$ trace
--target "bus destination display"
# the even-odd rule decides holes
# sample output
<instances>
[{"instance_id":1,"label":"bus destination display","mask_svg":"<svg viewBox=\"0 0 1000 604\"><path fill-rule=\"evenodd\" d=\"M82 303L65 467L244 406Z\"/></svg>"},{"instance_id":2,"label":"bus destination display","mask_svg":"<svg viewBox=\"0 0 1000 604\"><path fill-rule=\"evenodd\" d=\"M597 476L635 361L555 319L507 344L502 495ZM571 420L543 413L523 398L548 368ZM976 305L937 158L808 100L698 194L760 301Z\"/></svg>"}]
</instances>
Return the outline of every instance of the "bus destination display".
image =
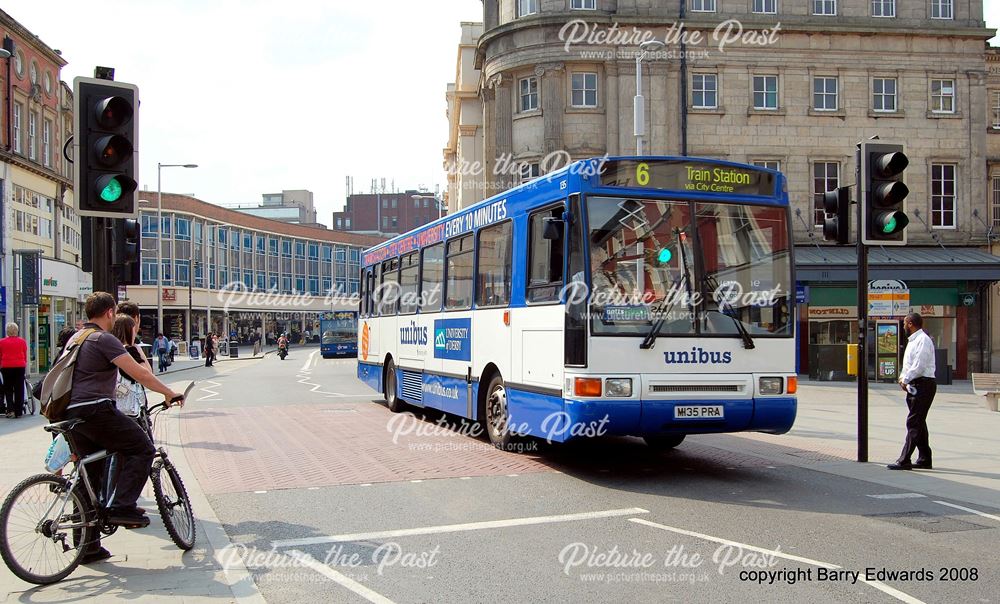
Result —
<instances>
[{"instance_id":1,"label":"bus destination display","mask_svg":"<svg viewBox=\"0 0 1000 604\"><path fill-rule=\"evenodd\" d=\"M694 161L660 160L639 161L631 160L613 160L605 163L600 176L601 186L644 188L673 191L746 195L771 196L775 194L775 174L741 167Z\"/></svg>"}]
</instances>

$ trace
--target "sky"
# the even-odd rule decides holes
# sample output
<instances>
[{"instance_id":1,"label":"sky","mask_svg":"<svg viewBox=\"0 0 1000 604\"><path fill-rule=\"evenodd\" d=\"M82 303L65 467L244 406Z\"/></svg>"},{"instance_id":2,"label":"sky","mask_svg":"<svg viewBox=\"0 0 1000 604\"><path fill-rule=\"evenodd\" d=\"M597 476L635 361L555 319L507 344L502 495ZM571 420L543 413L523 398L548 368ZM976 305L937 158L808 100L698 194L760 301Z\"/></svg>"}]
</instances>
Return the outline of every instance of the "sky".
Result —
<instances>
[{"instance_id":1,"label":"sky","mask_svg":"<svg viewBox=\"0 0 1000 604\"><path fill-rule=\"evenodd\" d=\"M320 221L330 225L330 214L343 208L346 176L353 176L355 192L367 192L374 177L399 190L446 185L441 152L447 141L445 88L454 78L461 21L482 21L482 0L372 0L365 2L338 0L3 0L3 9L68 60L61 79L70 83L75 76L92 76L95 65L116 67L116 80L137 84L140 91L140 186L156 191L157 163L197 163L198 169L163 168L163 189L223 205L260 203L261 195L288 189L312 190ZM1000 0L984 0L986 26L1000 30ZM990 42L1000 46L1000 36Z\"/></svg>"},{"instance_id":2,"label":"sky","mask_svg":"<svg viewBox=\"0 0 1000 604\"><path fill-rule=\"evenodd\" d=\"M447 142L446 85L454 80L461 21L482 21L482 0L378 0L358 3L341 0L113 0L3 0L2 9L69 61L60 78L70 84L75 76L92 77L94 65L115 67L115 80L137 84L141 101L139 116L140 188L157 189L157 164L198 163L198 169L163 168L163 191L191 194L216 204L260 204L262 194L289 189L312 190L320 222L330 225L331 213L344 207L346 175L354 176L355 192L367 192L374 177L400 190L446 184L441 152Z\"/></svg>"}]
</instances>

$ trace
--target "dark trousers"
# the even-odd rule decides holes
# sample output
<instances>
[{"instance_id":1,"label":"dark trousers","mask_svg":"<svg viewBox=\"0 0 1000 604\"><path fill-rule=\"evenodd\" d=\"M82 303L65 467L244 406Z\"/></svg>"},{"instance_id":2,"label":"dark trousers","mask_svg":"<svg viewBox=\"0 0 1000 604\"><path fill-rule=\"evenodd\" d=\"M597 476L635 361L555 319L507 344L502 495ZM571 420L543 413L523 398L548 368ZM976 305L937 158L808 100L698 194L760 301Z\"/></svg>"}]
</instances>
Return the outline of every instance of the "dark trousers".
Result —
<instances>
[{"instance_id":1,"label":"dark trousers","mask_svg":"<svg viewBox=\"0 0 1000 604\"><path fill-rule=\"evenodd\" d=\"M18 368L4 368L0 369L0 374L3 380L3 406L2 413L12 412L17 418L22 415L24 399L25 377L25 367Z\"/></svg>"},{"instance_id":2,"label":"dark trousers","mask_svg":"<svg viewBox=\"0 0 1000 604\"><path fill-rule=\"evenodd\" d=\"M916 378L909 384L916 389L916 394L907 394L906 400L909 411L906 421L907 433L899 462L909 462L914 451L918 451L918 462L932 462L932 454L929 444L929 436L926 419L934 397L936 393L936 382L931 378Z\"/></svg>"},{"instance_id":3,"label":"dark trousers","mask_svg":"<svg viewBox=\"0 0 1000 604\"><path fill-rule=\"evenodd\" d=\"M108 506L126 510L133 509L149 475L155 449L146 432L132 419L119 412L112 401L108 401L67 410L67 419L79 418L86 421L74 428L72 433L75 444L80 454L85 455L104 449L120 454L119 471L114 499ZM87 471L92 478L101 476L104 461L88 464ZM100 481L93 481L95 488Z\"/></svg>"},{"instance_id":4,"label":"dark trousers","mask_svg":"<svg viewBox=\"0 0 1000 604\"><path fill-rule=\"evenodd\" d=\"M205 366L210 368L213 364L215 355L214 349L209 349L205 351L205 357L206 361Z\"/></svg>"}]
</instances>

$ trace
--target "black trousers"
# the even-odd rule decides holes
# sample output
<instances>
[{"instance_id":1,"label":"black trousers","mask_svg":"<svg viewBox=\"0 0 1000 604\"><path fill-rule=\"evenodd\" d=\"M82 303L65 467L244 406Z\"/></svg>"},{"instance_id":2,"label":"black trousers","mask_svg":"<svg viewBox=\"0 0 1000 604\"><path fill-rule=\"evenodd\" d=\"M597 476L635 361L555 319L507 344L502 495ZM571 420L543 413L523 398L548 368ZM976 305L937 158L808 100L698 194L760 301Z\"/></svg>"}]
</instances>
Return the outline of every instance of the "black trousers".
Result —
<instances>
[{"instance_id":1,"label":"black trousers","mask_svg":"<svg viewBox=\"0 0 1000 604\"><path fill-rule=\"evenodd\" d=\"M146 432L132 419L119 412L112 401L108 401L67 410L67 419L79 418L86 421L73 429L74 442L80 453L86 455L103 449L120 454L119 470L114 501L109 502L111 507L129 510L134 507L149 476L155 449ZM103 461L87 465L87 472L92 477L101 477Z\"/></svg>"},{"instance_id":2,"label":"black trousers","mask_svg":"<svg viewBox=\"0 0 1000 604\"><path fill-rule=\"evenodd\" d=\"M909 411L906 421L907 436L898 462L909 462L915 449L918 453L918 461L925 462L932 462L932 453L929 444L929 435L926 420L930 408L936 393L936 382L931 378L918 378L911 381L910 385L916 389L916 394L907 394L906 400Z\"/></svg>"},{"instance_id":3,"label":"black trousers","mask_svg":"<svg viewBox=\"0 0 1000 604\"><path fill-rule=\"evenodd\" d=\"M3 396L2 413L12 412L17 418L22 415L24 399L24 393L25 367L19 368L4 368L0 369L0 374L3 380Z\"/></svg>"}]
</instances>

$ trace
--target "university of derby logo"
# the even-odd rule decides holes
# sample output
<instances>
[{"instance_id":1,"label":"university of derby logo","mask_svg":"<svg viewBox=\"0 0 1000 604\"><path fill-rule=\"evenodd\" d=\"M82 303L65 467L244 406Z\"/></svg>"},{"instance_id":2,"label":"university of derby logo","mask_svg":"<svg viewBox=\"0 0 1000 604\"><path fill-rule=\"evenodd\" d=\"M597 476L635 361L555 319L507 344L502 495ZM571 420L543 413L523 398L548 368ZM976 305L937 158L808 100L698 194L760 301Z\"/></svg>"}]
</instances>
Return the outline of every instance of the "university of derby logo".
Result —
<instances>
[{"instance_id":1,"label":"university of derby logo","mask_svg":"<svg viewBox=\"0 0 1000 604\"><path fill-rule=\"evenodd\" d=\"M446 341L445 328L435 330L435 338L434 345L435 349L446 350Z\"/></svg>"},{"instance_id":2,"label":"university of derby logo","mask_svg":"<svg viewBox=\"0 0 1000 604\"><path fill-rule=\"evenodd\" d=\"M361 349L362 359L366 361L368 357L369 353L370 341L370 330L369 326L366 321L363 325L361 337Z\"/></svg>"}]
</instances>

